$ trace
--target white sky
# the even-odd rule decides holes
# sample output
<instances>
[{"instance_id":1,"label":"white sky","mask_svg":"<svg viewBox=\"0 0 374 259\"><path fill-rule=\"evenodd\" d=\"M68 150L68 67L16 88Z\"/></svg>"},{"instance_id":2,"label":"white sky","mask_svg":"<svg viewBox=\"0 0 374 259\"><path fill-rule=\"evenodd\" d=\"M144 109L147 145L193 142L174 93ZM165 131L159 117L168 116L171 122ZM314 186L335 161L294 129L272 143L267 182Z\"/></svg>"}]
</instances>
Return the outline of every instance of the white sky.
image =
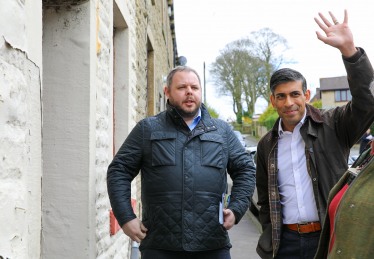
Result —
<instances>
[{"instance_id":1,"label":"white sky","mask_svg":"<svg viewBox=\"0 0 374 259\"><path fill-rule=\"evenodd\" d=\"M174 0L174 12L178 55L187 57L187 64L197 70L203 81L203 62L206 61L207 95L207 102L219 112L222 119L235 118L232 107L231 97L219 96L214 85L209 79L209 67L214 61L226 44L232 41L247 36L251 31L255 31L265 27L271 28L274 32L283 36L288 40L289 45L292 49L286 52L286 57L291 58L298 63L283 66L293 68L302 73L306 79L313 96L315 92L315 88L319 86L319 78L341 76L346 74L339 50L326 45L317 39L315 31L322 31L315 22L313 18L318 16L318 12L322 12L325 16L330 18L328 11L332 11L335 16L341 23L344 19L344 9L348 10L349 19L348 23L354 36L355 45L364 48L370 59L374 63L374 0L281 0ZM256 106L256 113L262 112L266 106L266 102L257 101Z\"/></svg>"}]
</instances>

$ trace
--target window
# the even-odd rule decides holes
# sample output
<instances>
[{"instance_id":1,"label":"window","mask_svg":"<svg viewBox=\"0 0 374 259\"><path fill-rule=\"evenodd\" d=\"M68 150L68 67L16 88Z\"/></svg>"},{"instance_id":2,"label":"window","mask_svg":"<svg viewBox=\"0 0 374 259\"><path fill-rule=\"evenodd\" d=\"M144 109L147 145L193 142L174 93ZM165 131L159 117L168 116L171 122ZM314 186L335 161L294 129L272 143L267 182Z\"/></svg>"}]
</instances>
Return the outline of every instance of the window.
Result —
<instances>
[{"instance_id":1,"label":"window","mask_svg":"<svg viewBox=\"0 0 374 259\"><path fill-rule=\"evenodd\" d=\"M352 99L351 95L350 90L338 90L336 91L335 92L335 101L337 102L346 101L350 101Z\"/></svg>"},{"instance_id":2,"label":"window","mask_svg":"<svg viewBox=\"0 0 374 259\"><path fill-rule=\"evenodd\" d=\"M341 91L335 91L335 101L337 102L341 101L340 92Z\"/></svg>"}]
</instances>

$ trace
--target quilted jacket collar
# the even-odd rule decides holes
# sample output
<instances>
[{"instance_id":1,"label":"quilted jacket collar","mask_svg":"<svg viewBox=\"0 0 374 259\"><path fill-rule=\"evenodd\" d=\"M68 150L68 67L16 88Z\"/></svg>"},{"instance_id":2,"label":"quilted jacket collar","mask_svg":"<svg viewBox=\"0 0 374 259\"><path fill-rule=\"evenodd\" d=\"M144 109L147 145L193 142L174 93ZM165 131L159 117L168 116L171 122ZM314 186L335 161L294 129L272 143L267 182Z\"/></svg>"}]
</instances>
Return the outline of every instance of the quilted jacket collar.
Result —
<instances>
[{"instance_id":1,"label":"quilted jacket collar","mask_svg":"<svg viewBox=\"0 0 374 259\"><path fill-rule=\"evenodd\" d=\"M206 129L210 129L208 131L216 129L215 125L211 117L207 108L204 104L201 104L201 119L198 125L202 122ZM166 105L167 109L167 112L169 115L174 124L179 125L185 125L188 129L188 127L184 120L177 110L174 106L170 105L169 100L168 100Z\"/></svg>"}]
</instances>

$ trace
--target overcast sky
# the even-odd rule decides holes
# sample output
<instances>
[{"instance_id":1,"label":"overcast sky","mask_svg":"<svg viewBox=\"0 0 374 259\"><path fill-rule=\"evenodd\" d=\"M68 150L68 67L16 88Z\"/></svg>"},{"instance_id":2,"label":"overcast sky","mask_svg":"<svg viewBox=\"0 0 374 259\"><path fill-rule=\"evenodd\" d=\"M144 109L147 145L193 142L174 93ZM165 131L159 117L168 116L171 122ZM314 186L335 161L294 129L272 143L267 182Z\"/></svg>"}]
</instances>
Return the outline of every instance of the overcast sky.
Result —
<instances>
[{"instance_id":1,"label":"overcast sky","mask_svg":"<svg viewBox=\"0 0 374 259\"><path fill-rule=\"evenodd\" d=\"M322 12L326 16L330 18L328 11L332 11L335 16L341 23L344 19L344 9L348 10L349 19L348 23L353 33L355 45L364 48L372 62L374 62L374 0L311 0L260 0L256 1L250 0L174 0L174 11L178 56L185 56L188 60L187 64L197 70L203 79L203 62L206 61L207 93L207 102L219 112L222 119L234 118L231 97L219 96L215 89L214 84L210 81L209 68L226 44L232 41L245 37L251 32L267 27L286 38L292 49L286 52L286 57L291 58L298 63L285 65L282 67L290 67L299 71L303 74L307 81L309 89L314 93L319 84L319 78L341 76L346 75L339 50L332 48L317 39L315 31L322 31L315 22L313 18L318 16L318 12ZM256 104L256 113L260 113L266 107L266 103L259 101Z\"/></svg>"}]
</instances>

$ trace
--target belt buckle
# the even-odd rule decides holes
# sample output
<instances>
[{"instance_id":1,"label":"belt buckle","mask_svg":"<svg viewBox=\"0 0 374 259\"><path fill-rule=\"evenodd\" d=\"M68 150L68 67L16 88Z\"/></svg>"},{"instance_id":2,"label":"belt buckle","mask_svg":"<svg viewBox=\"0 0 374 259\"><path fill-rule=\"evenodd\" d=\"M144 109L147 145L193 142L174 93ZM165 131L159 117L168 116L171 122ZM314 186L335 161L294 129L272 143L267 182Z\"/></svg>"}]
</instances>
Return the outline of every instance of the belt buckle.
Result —
<instances>
[{"instance_id":1,"label":"belt buckle","mask_svg":"<svg viewBox=\"0 0 374 259\"><path fill-rule=\"evenodd\" d=\"M305 223L297 223L297 229L299 234L305 234L310 232L300 232L299 224L300 225L308 225L308 222L303 222Z\"/></svg>"}]
</instances>

